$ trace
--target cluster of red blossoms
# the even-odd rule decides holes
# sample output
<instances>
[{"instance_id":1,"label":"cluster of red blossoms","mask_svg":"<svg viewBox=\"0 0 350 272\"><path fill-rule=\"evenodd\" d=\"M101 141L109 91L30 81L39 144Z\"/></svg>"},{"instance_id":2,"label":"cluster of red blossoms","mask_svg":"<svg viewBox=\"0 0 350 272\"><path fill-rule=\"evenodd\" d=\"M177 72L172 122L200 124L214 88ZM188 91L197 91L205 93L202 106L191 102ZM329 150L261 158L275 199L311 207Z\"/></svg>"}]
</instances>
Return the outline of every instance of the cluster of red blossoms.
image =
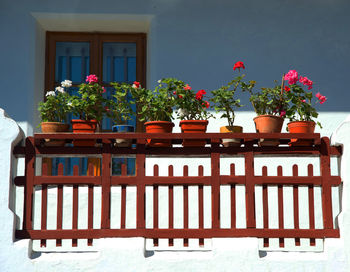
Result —
<instances>
[{"instance_id":1,"label":"cluster of red blossoms","mask_svg":"<svg viewBox=\"0 0 350 272\"><path fill-rule=\"evenodd\" d=\"M202 100L204 95L206 94L206 91L204 90L199 90L196 94L195 96L196 100ZM203 107L209 108L210 105L208 101L203 101L202 104ZM192 88L187 84L186 84L183 89L186 90L192 90ZM178 95L178 96L181 100L183 97L182 95ZM173 93L175 95L177 94L175 90Z\"/></svg>"},{"instance_id":2,"label":"cluster of red blossoms","mask_svg":"<svg viewBox=\"0 0 350 272\"><path fill-rule=\"evenodd\" d=\"M233 71L234 70L238 69L240 72L241 67L243 69L245 69L244 63L240 61L238 61L238 63L237 61L233 67Z\"/></svg>"},{"instance_id":3,"label":"cluster of red blossoms","mask_svg":"<svg viewBox=\"0 0 350 272\"><path fill-rule=\"evenodd\" d=\"M92 74L86 77L86 82L90 84L94 82L98 82L98 77L94 74Z\"/></svg>"}]
</instances>

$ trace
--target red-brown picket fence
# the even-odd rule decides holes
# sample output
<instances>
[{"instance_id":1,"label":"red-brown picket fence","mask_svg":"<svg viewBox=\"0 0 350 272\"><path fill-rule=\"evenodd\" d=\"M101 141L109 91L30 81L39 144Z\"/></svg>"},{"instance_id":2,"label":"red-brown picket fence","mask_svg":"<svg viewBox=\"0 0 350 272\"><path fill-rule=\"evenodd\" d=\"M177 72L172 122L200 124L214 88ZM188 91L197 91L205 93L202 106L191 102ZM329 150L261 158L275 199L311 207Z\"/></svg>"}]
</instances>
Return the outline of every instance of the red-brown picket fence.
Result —
<instances>
[{"instance_id":1,"label":"red-brown picket fence","mask_svg":"<svg viewBox=\"0 0 350 272\"><path fill-rule=\"evenodd\" d=\"M88 245L92 245L93 239L105 237L144 237L153 239L156 246L159 238L168 238L171 247L174 238L183 238L186 247L189 238L199 238L202 245L205 238L222 237L255 237L264 238L264 246L268 245L268 238L279 238L280 247L284 247L284 238L295 238L295 244L300 246L300 238L310 238L310 245L315 245L315 238L339 237L339 231L333 224L331 187L341 184L340 176L332 176L330 168L330 156L341 156L341 147L330 146L329 139L318 134L300 134L278 133L274 134L240 133L222 134L218 133L192 134L175 133L171 134L121 133L73 134L67 132L57 134L39 134L26 138L24 146L15 147L14 156L25 156L25 176L17 176L14 180L15 185L24 187L24 205L23 228L15 233L17 239L29 238L41 241L41 245L45 247L46 239L56 239L57 246L61 245L62 239L72 239L73 246L77 246L77 239L88 239ZM282 167L278 167L278 176L267 176L267 170L265 166L261 176L254 175L254 155L272 155L299 156L315 155L320 157L320 176L313 176L313 165L308 165L308 176L298 176L298 167L293 165L293 176L283 176ZM188 167L184 166L183 177L173 177L173 166L169 165L168 176L158 176L158 165L154 166L154 176L145 176L146 156L168 156L208 156L211 162L210 176L203 176L203 166L199 166L198 176L188 176ZM58 176L50 176L47 164L43 163L41 176L35 175L35 166L36 156L99 156L101 161L101 176L94 176L93 165L88 165L89 176L79 176L78 167L74 165L73 176L63 176L63 164L58 165ZM220 228L220 185L230 185L231 200L231 228ZM122 166L121 175L117 176L112 175L111 166L112 155L133 155L137 158L135 176L126 175L126 165ZM126 228L125 220L126 212L126 186L137 186L136 229ZM121 229L110 229L111 186L121 186ZM150 139L172 139L173 145L181 143L182 139L207 139L207 147L185 147L177 146L166 148L148 147L145 140ZM50 185L57 185L57 230L47 230L47 192ZM169 197L168 210L169 217L168 228L159 228L158 215L158 186L168 186ZM82 185L88 186L88 229L78 229L78 187ZM62 229L63 197L63 188L66 184L73 186L72 229ZM293 186L293 199L294 229L284 229L283 198L283 189L285 185ZM220 155L233 156L244 155L245 167L245 175L235 175L235 164L230 165L230 175L220 175ZM267 185L275 185L278 189L278 229L269 228ZM298 189L300 185L308 187L309 229L299 228L299 202ZM236 228L236 185L245 185L246 228ZM189 213L188 186L198 185L198 208L199 228L189 228ZM174 228L174 186L183 186L183 209L184 223L182 229ZM93 220L94 186L102 186L101 222L101 229L93 229ZM33 230L33 191L35 186L41 186L41 229ZM153 186L153 228L145 228L145 186ZM314 199L314 186L320 186L322 190L322 207L323 229L315 229ZM203 186L211 186L211 228L204 228L203 218ZM256 228L255 193L255 185L261 185L263 189L263 228ZM70 146L70 141L79 139L93 139L98 142L94 147ZM135 145L131 148L116 147L112 144L116 138L133 139ZM223 147L220 140L224 138L241 138L241 147ZM309 139L314 143L310 146L287 146L290 138ZM45 147L45 139L65 139L67 144L63 147ZM280 140L280 146L258 146L257 143L260 138Z\"/></svg>"}]
</instances>

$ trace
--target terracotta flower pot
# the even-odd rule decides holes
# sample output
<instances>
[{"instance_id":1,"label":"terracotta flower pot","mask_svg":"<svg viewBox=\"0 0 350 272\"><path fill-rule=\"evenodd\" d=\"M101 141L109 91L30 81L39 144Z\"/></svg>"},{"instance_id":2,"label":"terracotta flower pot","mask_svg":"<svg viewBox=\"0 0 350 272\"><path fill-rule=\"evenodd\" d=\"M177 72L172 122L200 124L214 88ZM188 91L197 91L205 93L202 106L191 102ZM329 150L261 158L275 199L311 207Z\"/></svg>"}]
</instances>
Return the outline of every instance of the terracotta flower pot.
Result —
<instances>
[{"instance_id":1,"label":"terracotta flower pot","mask_svg":"<svg viewBox=\"0 0 350 272\"><path fill-rule=\"evenodd\" d=\"M68 132L69 128L69 124L64 124L60 122L43 122L42 121L41 126L42 133L51 133L64 132ZM59 140L45 139L45 145L48 146L64 146L65 142L65 140Z\"/></svg>"},{"instance_id":2,"label":"terracotta flower pot","mask_svg":"<svg viewBox=\"0 0 350 272\"><path fill-rule=\"evenodd\" d=\"M169 121L149 121L144 124L145 126L146 133L172 133L172 128L174 127L174 123L173 123ZM147 142L149 146L154 147L170 147L171 145L171 140L169 139L147 139Z\"/></svg>"},{"instance_id":3,"label":"terracotta flower pot","mask_svg":"<svg viewBox=\"0 0 350 272\"><path fill-rule=\"evenodd\" d=\"M124 133L128 133L136 131L135 130L134 126L130 125L115 125L113 126L112 127L112 132ZM131 147L132 143L132 139L116 139L115 146L118 147Z\"/></svg>"},{"instance_id":4,"label":"terracotta flower pot","mask_svg":"<svg viewBox=\"0 0 350 272\"><path fill-rule=\"evenodd\" d=\"M310 134L314 133L315 127L315 122L311 121L294 121L287 124L289 132L292 133L306 133ZM291 139L289 145L294 146L309 146L313 144L313 140L311 139Z\"/></svg>"},{"instance_id":5,"label":"terracotta flower pot","mask_svg":"<svg viewBox=\"0 0 350 272\"><path fill-rule=\"evenodd\" d=\"M95 133L97 126L97 121L95 120L88 120L75 119L71 120L72 125L72 129L73 133ZM95 140L74 140L73 142L74 146L94 146L96 142Z\"/></svg>"},{"instance_id":6,"label":"terracotta flower pot","mask_svg":"<svg viewBox=\"0 0 350 272\"><path fill-rule=\"evenodd\" d=\"M220 127L220 133L241 133L243 132L243 128L240 126L222 126L224 127ZM241 139L237 139L233 138L234 139L222 139L222 142L225 147L233 146L238 147L241 145Z\"/></svg>"},{"instance_id":7,"label":"terracotta flower pot","mask_svg":"<svg viewBox=\"0 0 350 272\"><path fill-rule=\"evenodd\" d=\"M255 123L256 131L258 133L280 133L282 128L284 119L282 117L273 115L259 115L253 119ZM259 145L262 146L278 146L279 144L279 140L261 139L260 138Z\"/></svg>"},{"instance_id":8,"label":"terracotta flower pot","mask_svg":"<svg viewBox=\"0 0 350 272\"><path fill-rule=\"evenodd\" d=\"M207 128L208 122L208 120L182 120L179 125L180 125L182 134L183 133L205 133ZM206 142L206 140L198 139L184 139L182 144L184 147L189 146L205 146Z\"/></svg>"}]
</instances>

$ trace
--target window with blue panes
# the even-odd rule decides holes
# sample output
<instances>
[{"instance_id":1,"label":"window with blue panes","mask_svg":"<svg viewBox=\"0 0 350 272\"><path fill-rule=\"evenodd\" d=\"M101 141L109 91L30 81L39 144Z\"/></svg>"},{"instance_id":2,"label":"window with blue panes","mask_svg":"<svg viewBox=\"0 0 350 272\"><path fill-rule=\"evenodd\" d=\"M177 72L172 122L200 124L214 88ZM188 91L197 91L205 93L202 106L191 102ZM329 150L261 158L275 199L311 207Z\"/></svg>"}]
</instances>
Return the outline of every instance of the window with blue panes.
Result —
<instances>
[{"instance_id":1,"label":"window with blue panes","mask_svg":"<svg viewBox=\"0 0 350 272\"><path fill-rule=\"evenodd\" d=\"M47 32L47 54L48 58L46 64L46 90L50 90L59 85L61 81L68 79L72 81L73 85L70 89L70 94L76 94L80 83L84 82L87 75L92 74L96 74L100 80L100 82L106 89L106 98L111 98L112 89L109 84L111 82L127 82L140 81L143 86L145 86L145 54L146 34L115 34L81 33ZM87 170L87 158L54 158L52 161L52 174L57 175L58 164L63 162L65 175L72 175L73 165L79 165L80 175L86 174ZM120 157L112 159L112 164L113 174L120 175L121 164L127 163L127 175L133 175L135 171L135 158ZM105 118L102 122L102 130L110 130L113 124L109 118ZM127 123L135 126L139 130L140 125L135 117ZM78 117L70 115L67 117L67 121Z\"/></svg>"}]
</instances>

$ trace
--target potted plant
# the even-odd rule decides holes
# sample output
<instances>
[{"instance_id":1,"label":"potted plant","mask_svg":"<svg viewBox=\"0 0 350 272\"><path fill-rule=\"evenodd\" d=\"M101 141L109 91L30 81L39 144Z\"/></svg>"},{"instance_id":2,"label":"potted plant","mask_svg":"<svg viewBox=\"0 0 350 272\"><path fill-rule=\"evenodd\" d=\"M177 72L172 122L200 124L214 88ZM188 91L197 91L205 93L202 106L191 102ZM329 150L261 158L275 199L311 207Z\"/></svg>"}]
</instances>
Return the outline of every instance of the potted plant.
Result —
<instances>
[{"instance_id":1,"label":"potted plant","mask_svg":"<svg viewBox=\"0 0 350 272\"><path fill-rule=\"evenodd\" d=\"M286 86L287 91L287 96L290 101L291 105L287 112L287 116L290 121L287 125L289 133L314 133L316 123L322 128L320 122L316 122L312 119L318 117L317 111L313 105L318 104L316 103L322 104L328 99L319 93L319 92L314 96L312 91L313 85L313 81L312 81L306 77L300 76L296 70L291 70L285 75L284 79L289 82L288 83L289 86ZM291 139L290 145L309 145L313 142L309 140ZM317 99L314 103L313 101L314 97ZM307 90L303 89L307 87Z\"/></svg>"},{"instance_id":2,"label":"potted plant","mask_svg":"<svg viewBox=\"0 0 350 272\"><path fill-rule=\"evenodd\" d=\"M173 84L173 79L167 78L169 79L163 79L158 81L159 85L155 87L154 91L143 88L134 82L131 89L132 96L137 106L137 115L140 121L144 122L146 133L171 133L174 126L172 113L173 113L172 107L174 106L174 97L172 96ZM156 147L167 147L171 146L171 139L148 139L147 141L149 146Z\"/></svg>"},{"instance_id":3,"label":"potted plant","mask_svg":"<svg viewBox=\"0 0 350 272\"><path fill-rule=\"evenodd\" d=\"M78 92L79 95L71 96L69 104L72 110L73 114L79 116L79 119L75 119L71 120L73 133L94 133L98 125L99 128L103 117L106 112L106 107L107 99L103 98L102 94L105 92L105 88L98 84L98 79L96 75L92 74L86 77L86 83L80 84ZM89 140L87 141L75 141L74 144L77 145L93 145L94 141Z\"/></svg>"},{"instance_id":4,"label":"potted plant","mask_svg":"<svg viewBox=\"0 0 350 272\"><path fill-rule=\"evenodd\" d=\"M240 100L235 98L235 94L237 90L241 89L242 90L252 89L255 85L255 81L251 81L247 83L243 82L245 76L244 74L236 77L226 85L216 90L211 91L213 96L210 100L214 103L214 107L217 112L223 112L220 118L227 118L228 126L224 126L220 127L220 133L243 133L243 127L234 125L235 115L235 109L241 107ZM240 146L241 142L240 139L223 139L223 146ZM236 70L245 69L243 62L239 61L234 65L233 70Z\"/></svg>"},{"instance_id":5,"label":"potted plant","mask_svg":"<svg viewBox=\"0 0 350 272\"><path fill-rule=\"evenodd\" d=\"M69 124L65 124L66 120L67 114L70 110L68 104L69 94L65 92L65 88L70 88L73 82L66 80L61 82L61 86L56 87L55 91L48 91L45 96L45 101L39 103L38 111L39 111L42 122L41 123L41 129L43 133L67 132L69 128ZM60 146L64 145L65 141L63 140L50 140L46 139L46 145L51 146Z\"/></svg>"},{"instance_id":6,"label":"potted plant","mask_svg":"<svg viewBox=\"0 0 350 272\"><path fill-rule=\"evenodd\" d=\"M135 81L132 87L130 84L124 83L120 83L114 82L110 84L114 87L114 91L112 95L112 99L108 100L106 109L107 111L107 116L113 120L115 124L112 128L112 131L122 133L131 132L135 132L135 126L127 124L128 120L131 120L133 115L135 114L131 105L135 103L131 99L131 89L135 86L139 85L139 83ZM132 143L132 139L116 139L115 145L119 147L130 147Z\"/></svg>"},{"instance_id":7,"label":"potted plant","mask_svg":"<svg viewBox=\"0 0 350 272\"><path fill-rule=\"evenodd\" d=\"M176 80L175 83L176 88L174 89L173 94L175 98L175 105L177 117L181 120L179 124L183 133L205 133L207 128L208 123L207 119L214 116L207 111L210 105L209 102L203 99L206 92L205 90L200 90L195 93L189 85L180 80ZM205 140L191 139L184 139L182 145L185 146L205 146L206 142Z\"/></svg>"},{"instance_id":8,"label":"potted plant","mask_svg":"<svg viewBox=\"0 0 350 272\"><path fill-rule=\"evenodd\" d=\"M288 109L288 100L286 95L286 91L283 84L283 79L282 81L282 85L278 85L276 80L274 87L262 88L260 92L253 93L252 88L243 89L243 91L248 91L250 94L250 101L257 115L253 120L256 128L256 132L261 133L280 133L282 128L287 109ZM259 145L264 146L275 146L279 144L279 140L260 139Z\"/></svg>"}]
</instances>

